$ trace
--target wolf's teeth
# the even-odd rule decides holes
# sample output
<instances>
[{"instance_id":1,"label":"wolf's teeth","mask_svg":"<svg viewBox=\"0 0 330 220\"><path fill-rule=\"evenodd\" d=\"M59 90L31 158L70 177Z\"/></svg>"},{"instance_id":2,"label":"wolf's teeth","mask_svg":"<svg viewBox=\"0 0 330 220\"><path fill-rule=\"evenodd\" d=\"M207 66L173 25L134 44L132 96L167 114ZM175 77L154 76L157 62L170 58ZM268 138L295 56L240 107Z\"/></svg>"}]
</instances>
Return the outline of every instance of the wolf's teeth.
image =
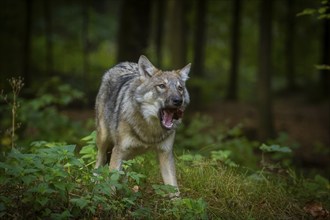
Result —
<instances>
[{"instance_id":1,"label":"wolf's teeth","mask_svg":"<svg viewBox=\"0 0 330 220\"><path fill-rule=\"evenodd\" d=\"M174 111L171 109L164 109L160 112L162 113L161 115L162 119L161 117L161 122L164 127L168 129L171 129L173 127Z\"/></svg>"}]
</instances>

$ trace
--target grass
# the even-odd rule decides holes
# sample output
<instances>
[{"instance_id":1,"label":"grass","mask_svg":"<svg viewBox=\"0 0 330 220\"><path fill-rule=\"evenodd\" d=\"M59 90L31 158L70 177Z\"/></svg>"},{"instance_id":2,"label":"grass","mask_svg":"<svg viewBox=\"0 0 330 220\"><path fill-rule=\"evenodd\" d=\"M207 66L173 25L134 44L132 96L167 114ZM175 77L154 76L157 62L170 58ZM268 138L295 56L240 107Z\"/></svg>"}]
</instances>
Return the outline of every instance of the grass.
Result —
<instances>
[{"instance_id":1,"label":"grass","mask_svg":"<svg viewBox=\"0 0 330 220\"><path fill-rule=\"evenodd\" d=\"M269 178L262 174L251 175L239 168L231 168L220 164L215 164L211 161L204 160L196 164L188 164L179 160L178 169L178 177L182 196L197 199L202 198L207 204L207 211L209 219L298 219L303 218L307 214L302 210L303 204L299 203L295 197L287 190L285 180L279 179Z\"/></svg>"},{"instance_id":2,"label":"grass","mask_svg":"<svg viewBox=\"0 0 330 220\"><path fill-rule=\"evenodd\" d=\"M310 217L304 208L306 202L316 200L324 204L320 207L326 212L329 207L329 182L325 178L319 177L314 181L296 177L293 172L277 173L269 173L266 169L258 170L250 170L244 167L230 166L219 160L212 158L186 154L177 158L176 163L178 180L182 198L175 200L169 199L168 193L173 192L173 187L163 185L155 157L152 152L125 163L124 172L114 172L110 174L108 168L104 167L98 170L93 170L96 151L94 143L95 133L83 139L88 143L77 156L74 145L57 144L44 142L34 142L29 150L23 153L14 148L0 163L0 218L4 219L13 218L17 219L36 218L59 219L77 218L116 219L302 219ZM111 193L111 185L118 189L116 194Z\"/></svg>"}]
</instances>

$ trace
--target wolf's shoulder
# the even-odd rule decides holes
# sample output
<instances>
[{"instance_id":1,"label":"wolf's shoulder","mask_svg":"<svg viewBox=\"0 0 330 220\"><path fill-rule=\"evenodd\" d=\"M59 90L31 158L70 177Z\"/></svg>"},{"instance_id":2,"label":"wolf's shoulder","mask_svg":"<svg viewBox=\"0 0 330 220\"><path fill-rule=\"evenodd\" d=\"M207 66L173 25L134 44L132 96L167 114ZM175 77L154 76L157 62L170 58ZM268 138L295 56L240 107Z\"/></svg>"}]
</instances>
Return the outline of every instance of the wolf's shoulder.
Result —
<instances>
[{"instance_id":1,"label":"wolf's shoulder","mask_svg":"<svg viewBox=\"0 0 330 220\"><path fill-rule=\"evenodd\" d=\"M113 72L116 74L123 75L139 75L138 65L137 63L129 62L123 62L116 65L108 71Z\"/></svg>"},{"instance_id":2,"label":"wolf's shoulder","mask_svg":"<svg viewBox=\"0 0 330 220\"><path fill-rule=\"evenodd\" d=\"M138 77L140 74L138 69L138 65L137 63L129 62L122 62L109 69L104 75L103 77L103 81L107 81L111 80L111 81L115 80L124 79L130 79Z\"/></svg>"},{"instance_id":3,"label":"wolf's shoulder","mask_svg":"<svg viewBox=\"0 0 330 220\"><path fill-rule=\"evenodd\" d=\"M119 69L125 71L131 71L135 72L138 71L138 64L133 62L122 62L118 64L113 67L113 69Z\"/></svg>"}]
</instances>

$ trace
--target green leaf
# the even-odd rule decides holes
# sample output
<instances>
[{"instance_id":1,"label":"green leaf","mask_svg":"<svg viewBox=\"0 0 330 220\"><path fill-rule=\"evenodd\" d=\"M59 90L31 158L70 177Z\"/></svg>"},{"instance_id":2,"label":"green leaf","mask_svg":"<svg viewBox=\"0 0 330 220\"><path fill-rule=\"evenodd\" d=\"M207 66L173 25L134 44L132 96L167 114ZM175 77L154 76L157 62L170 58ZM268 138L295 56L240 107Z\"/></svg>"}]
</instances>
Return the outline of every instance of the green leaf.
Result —
<instances>
[{"instance_id":1,"label":"green leaf","mask_svg":"<svg viewBox=\"0 0 330 220\"><path fill-rule=\"evenodd\" d=\"M83 209L88 205L90 201L84 198L72 198L74 199L70 199L70 202L77 206L81 209Z\"/></svg>"},{"instance_id":2,"label":"green leaf","mask_svg":"<svg viewBox=\"0 0 330 220\"><path fill-rule=\"evenodd\" d=\"M82 138L81 140L86 141L96 140L96 131L93 131L92 133L87 136Z\"/></svg>"},{"instance_id":3,"label":"green leaf","mask_svg":"<svg viewBox=\"0 0 330 220\"><path fill-rule=\"evenodd\" d=\"M315 68L319 70L330 70L330 66L328 65L315 65Z\"/></svg>"},{"instance_id":4,"label":"green leaf","mask_svg":"<svg viewBox=\"0 0 330 220\"><path fill-rule=\"evenodd\" d=\"M310 15L312 15L316 13L318 11L316 9L308 8L306 9L305 9L301 12L297 14L297 16Z\"/></svg>"},{"instance_id":5,"label":"green leaf","mask_svg":"<svg viewBox=\"0 0 330 220\"><path fill-rule=\"evenodd\" d=\"M42 198L38 198L37 201L42 207L46 205L48 203L49 199L46 197L40 197Z\"/></svg>"},{"instance_id":6,"label":"green leaf","mask_svg":"<svg viewBox=\"0 0 330 220\"><path fill-rule=\"evenodd\" d=\"M10 183L10 179L4 176L0 176L0 185L4 185L8 183L9 181Z\"/></svg>"},{"instance_id":7,"label":"green leaf","mask_svg":"<svg viewBox=\"0 0 330 220\"><path fill-rule=\"evenodd\" d=\"M293 151L290 148L286 147L282 147L278 145L271 145L269 146L265 144L263 144L258 148L261 150L265 152L279 152L286 153L290 153Z\"/></svg>"},{"instance_id":8,"label":"green leaf","mask_svg":"<svg viewBox=\"0 0 330 220\"><path fill-rule=\"evenodd\" d=\"M66 191L66 184L61 182L57 183L54 183L55 188L56 188L62 191Z\"/></svg>"},{"instance_id":9,"label":"green leaf","mask_svg":"<svg viewBox=\"0 0 330 220\"><path fill-rule=\"evenodd\" d=\"M60 219L58 220L64 219L68 219L72 216L70 212L67 210L63 211L61 214L55 213L51 214L51 219L57 219L55 220Z\"/></svg>"},{"instance_id":10,"label":"green leaf","mask_svg":"<svg viewBox=\"0 0 330 220\"><path fill-rule=\"evenodd\" d=\"M22 181L25 183L23 184L29 185L38 178L36 176L28 175L27 176L23 176L22 179Z\"/></svg>"},{"instance_id":11,"label":"green leaf","mask_svg":"<svg viewBox=\"0 0 330 220\"><path fill-rule=\"evenodd\" d=\"M135 205L134 201L132 199L128 198L123 198L122 201L127 204L127 203L131 205Z\"/></svg>"},{"instance_id":12,"label":"green leaf","mask_svg":"<svg viewBox=\"0 0 330 220\"><path fill-rule=\"evenodd\" d=\"M329 180L325 178L320 175L316 175L314 178L315 182L319 183L319 184L324 186L330 188L329 181Z\"/></svg>"},{"instance_id":13,"label":"green leaf","mask_svg":"<svg viewBox=\"0 0 330 220\"><path fill-rule=\"evenodd\" d=\"M327 6L322 6L324 7L320 7L318 11L320 14L323 14L327 12L328 8Z\"/></svg>"},{"instance_id":14,"label":"green leaf","mask_svg":"<svg viewBox=\"0 0 330 220\"><path fill-rule=\"evenodd\" d=\"M134 172L128 172L128 176L135 180L136 183L139 184L140 184L140 179L145 178L145 176L141 174Z\"/></svg>"}]
</instances>

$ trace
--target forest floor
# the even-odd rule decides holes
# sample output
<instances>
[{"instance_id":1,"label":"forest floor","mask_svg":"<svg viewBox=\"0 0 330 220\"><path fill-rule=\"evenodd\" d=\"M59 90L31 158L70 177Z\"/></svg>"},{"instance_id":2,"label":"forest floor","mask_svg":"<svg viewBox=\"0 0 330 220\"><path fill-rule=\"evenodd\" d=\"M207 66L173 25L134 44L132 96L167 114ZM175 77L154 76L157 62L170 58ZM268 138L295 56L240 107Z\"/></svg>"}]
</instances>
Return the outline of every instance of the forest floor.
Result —
<instances>
[{"instance_id":1,"label":"forest floor","mask_svg":"<svg viewBox=\"0 0 330 220\"><path fill-rule=\"evenodd\" d=\"M275 100L273 108L275 129L277 133L283 132L287 134L290 139L298 144L299 148L295 150L296 162L300 166L307 168L313 168L320 169L330 166L330 161L328 160L330 149L330 106L328 102L318 103L311 103L293 96ZM206 114L212 117L216 123L225 123L230 126L234 126L238 124L242 124L244 129L245 135L250 139L257 139L257 130L258 116L257 109L255 104L240 102L222 102L199 112L202 114ZM76 110L64 111L72 120L80 120L93 119L94 115L94 110L89 109L85 110ZM194 114L193 110L189 109L190 111L189 115Z\"/></svg>"},{"instance_id":2,"label":"forest floor","mask_svg":"<svg viewBox=\"0 0 330 220\"><path fill-rule=\"evenodd\" d=\"M330 166L329 154L330 152L330 107L329 103L311 103L295 98L288 98L284 99L279 99L274 102L273 110L274 116L274 124L277 134L283 132L287 134L292 141L297 143L299 147L296 151L297 161L302 166L306 168L310 167L321 168L325 166ZM257 109L255 104L238 102L226 102L218 104L217 107L207 111L216 121L221 122L226 121L228 124L233 126L242 122L245 133L250 139L257 139L258 114Z\"/></svg>"},{"instance_id":3,"label":"forest floor","mask_svg":"<svg viewBox=\"0 0 330 220\"><path fill-rule=\"evenodd\" d=\"M177 155L176 160L177 175L182 199L172 201L164 199L171 189L162 183L158 165L153 154L147 154L134 160L125 163L125 172L115 172L109 175L108 167L103 167L96 171L93 169L96 155L95 133L90 133L94 128L94 112L93 108L65 110L61 113L67 115L71 121L65 120L73 124L84 126L84 131L91 134L83 138L84 145L80 153L81 157L77 157L75 145L70 144L42 141L36 141L31 144L31 149L25 153L13 148L0 163L0 194L6 196L0 196L0 219L25 218L46 218L141 219L180 219L184 217L188 219L313 219L329 219L329 182L327 172L329 168L329 103L313 103L295 98L286 97L285 99L277 99L274 103L274 120L277 132L284 132L290 140L295 140L300 147L294 149L294 166L287 169L272 170L271 167L276 163L264 164L255 169L241 166L230 166L230 160L224 160L216 154L208 156L188 154ZM213 118L215 123L209 125L217 128L211 131L227 132L231 130L242 131L244 136L233 136L240 147L254 147L249 140L257 140L257 110L255 104L238 102L221 102L201 111L200 115L207 115ZM191 105L185 119L185 126L180 130L180 134L198 127L198 122L208 121L208 117L196 117L197 112ZM202 135L197 128L190 136L194 143L198 143L196 149L208 139L198 139L203 142L194 142ZM120 193L116 197L110 190L109 183L117 187ZM271 143L283 146L288 142L279 139ZM243 156L244 162L248 158L244 152L232 151ZM242 124L241 129L230 129L238 124ZM292 147L295 143L289 140L288 147ZM257 156L258 162L261 158L251 152L251 157ZM73 129L80 129L76 125Z\"/></svg>"}]
</instances>

